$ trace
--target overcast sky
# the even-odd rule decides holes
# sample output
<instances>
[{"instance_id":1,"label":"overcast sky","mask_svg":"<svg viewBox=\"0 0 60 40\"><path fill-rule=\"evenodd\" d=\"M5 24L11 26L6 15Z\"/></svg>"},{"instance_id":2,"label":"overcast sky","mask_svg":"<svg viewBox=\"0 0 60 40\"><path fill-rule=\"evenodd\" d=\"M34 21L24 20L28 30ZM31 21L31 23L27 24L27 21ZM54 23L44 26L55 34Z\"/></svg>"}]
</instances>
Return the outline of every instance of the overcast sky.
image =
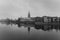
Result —
<instances>
[{"instance_id":1,"label":"overcast sky","mask_svg":"<svg viewBox=\"0 0 60 40\"><path fill-rule=\"evenodd\" d=\"M33 16L60 16L60 0L0 0L0 18L8 18L6 17L11 18L17 18L23 16L21 17L26 17L28 15L28 11L30 11L32 17Z\"/></svg>"}]
</instances>

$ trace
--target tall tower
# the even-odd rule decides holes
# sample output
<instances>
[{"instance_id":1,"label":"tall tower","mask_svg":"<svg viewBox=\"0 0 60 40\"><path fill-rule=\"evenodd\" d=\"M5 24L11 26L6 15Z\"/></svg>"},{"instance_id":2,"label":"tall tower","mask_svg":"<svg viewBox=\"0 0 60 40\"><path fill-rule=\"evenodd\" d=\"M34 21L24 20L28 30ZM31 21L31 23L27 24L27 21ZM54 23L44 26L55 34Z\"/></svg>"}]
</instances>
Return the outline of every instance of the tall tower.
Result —
<instances>
[{"instance_id":1,"label":"tall tower","mask_svg":"<svg viewBox=\"0 0 60 40\"><path fill-rule=\"evenodd\" d=\"M28 25L28 33L30 33L30 27ZM30 10L28 13L28 18L30 18ZM29 23L29 22L28 21L28 23Z\"/></svg>"},{"instance_id":2,"label":"tall tower","mask_svg":"<svg viewBox=\"0 0 60 40\"><path fill-rule=\"evenodd\" d=\"M28 13L28 18L30 18L30 10Z\"/></svg>"}]
</instances>

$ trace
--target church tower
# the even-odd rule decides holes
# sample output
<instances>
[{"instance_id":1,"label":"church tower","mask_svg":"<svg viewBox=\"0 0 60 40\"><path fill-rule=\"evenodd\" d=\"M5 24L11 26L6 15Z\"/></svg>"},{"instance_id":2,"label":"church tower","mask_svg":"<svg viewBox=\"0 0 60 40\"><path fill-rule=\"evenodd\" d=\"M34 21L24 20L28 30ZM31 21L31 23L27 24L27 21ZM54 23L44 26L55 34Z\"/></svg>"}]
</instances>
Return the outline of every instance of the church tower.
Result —
<instances>
[{"instance_id":1,"label":"church tower","mask_svg":"<svg viewBox=\"0 0 60 40\"><path fill-rule=\"evenodd\" d=\"M28 13L28 18L30 18L30 10Z\"/></svg>"}]
</instances>

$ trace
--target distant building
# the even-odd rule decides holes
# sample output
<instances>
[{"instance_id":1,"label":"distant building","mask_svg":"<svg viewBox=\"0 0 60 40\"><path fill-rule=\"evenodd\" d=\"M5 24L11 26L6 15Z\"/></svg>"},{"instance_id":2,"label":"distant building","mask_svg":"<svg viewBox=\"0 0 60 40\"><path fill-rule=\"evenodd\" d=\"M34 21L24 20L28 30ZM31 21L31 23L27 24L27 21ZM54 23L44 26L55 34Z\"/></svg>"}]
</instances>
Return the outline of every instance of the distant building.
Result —
<instances>
[{"instance_id":1,"label":"distant building","mask_svg":"<svg viewBox=\"0 0 60 40\"><path fill-rule=\"evenodd\" d=\"M30 12L28 12L28 17L24 18L20 18L22 19L20 21L24 22L33 21L30 15Z\"/></svg>"},{"instance_id":2,"label":"distant building","mask_svg":"<svg viewBox=\"0 0 60 40\"><path fill-rule=\"evenodd\" d=\"M18 18L18 20L20 20L22 22L27 22L27 23L31 22L35 22L46 23L54 23L59 22L60 24L60 17L52 17L48 16L38 17L31 17L30 12L28 12L28 17L22 18Z\"/></svg>"},{"instance_id":3,"label":"distant building","mask_svg":"<svg viewBox=\"0 0 60 40\"><path fill-rule=\"evenodd\" d=\"M53 17L52 16L54 24L56 21L57 23L57 17Z\"/></svg>"},{"instance_id":4,"label":"distant building","mask_svg":"<svg viewBox=\"0 0 60 40\"><path fill-rule=\"evenodd\" d=\"M46 23L48 22L48 17L47 16L43 16L43 20L45 24Z\"/></svg>"},{"instance_id":5,"label":"distant building","mask_svg":"<svg viewBox=\"0 0 60 40\"><path fill-rule=\"evenodd\" d=\"M59 18L59 24L60 22L60 16Z\"/></svg>"},{"instance_id":6,"label":"distant building","mask_svg":"<svg viewBox=\"0 0 60 40\"><path fill-rule=\"evenodd\" d=\"M35 17L35 21L38 22L43 22L43 21L42 17Z\"/></svg>"},{"instance_id":7,"label":"distant building","mask_svg":"<svg viewBox=\"0 0 60 40\"><path fill-rule=\"evenodd\" d=\"M59 21L60 20L56 17L55 17L43 16L45 24L46 23L50 23Z\"/></svg>"}]
</instances>

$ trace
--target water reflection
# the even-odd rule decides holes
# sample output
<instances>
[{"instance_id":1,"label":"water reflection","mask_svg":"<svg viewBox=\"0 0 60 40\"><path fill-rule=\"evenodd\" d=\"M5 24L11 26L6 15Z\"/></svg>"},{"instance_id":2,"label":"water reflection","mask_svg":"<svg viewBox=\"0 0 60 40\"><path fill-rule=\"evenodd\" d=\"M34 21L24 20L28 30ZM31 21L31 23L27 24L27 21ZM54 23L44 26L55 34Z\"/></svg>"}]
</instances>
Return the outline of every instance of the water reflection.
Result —
<instances>
[{"instance_id":1,"label":"water reflection","mask_svg":"<svg viewBox=\"0 0 60 40\"><path fill-rule=\"evenodd\" d=\"M17 25L18 29L19 28L23 26L28 28L28 32L30 32L30 28L32 27L37 30L41 30L40 29L44 31L49 31L55 29L56 31L60 30L60 25L38 25L32 24L28 24L16 23L3 23L1 24L12 25L10 26L14 25L12 24Z\"/></svg>"},{"instance_id":2,"label":"water reflection","mask_svg":"<svg viewBox=\"0 0 60 40\"><path fill-rule=\"evenodd\" d=\"M5 29L6 31L3 32L4 33L4 37L8 38L8 39L14 39L14 40L17 40L18 39L19 40L19 39L22 40L23 39L23 40L26 40L27 39L27 40L37 40L40 39L40 40L49 40L50 39L50 40L55 40L56 37L56 40L58 39L58 37L60 37L60 35L59 35L60 33L59 34L57 33L59 29L60 30L60 25L35 25L35 24L21 24L21 23L2 23L7 25L10 25L12 26L15 25L15 27L17 27L18 29L16 29L15 31L13 31L14 30L14 27L10 27L13 28L13 29L11 29L9 28L10 26L9 27L6 27L6 29ZM56 33L54 32L51 33L50 30L53 30L53 29L57 31ZM33 32L31 32L31 29L33 26L34 30L32 30ZM28 32L26 33L26 30L24 29L27 28L28 29ZM8 29L9 31L7 31ZM40 30L42 30L41 32ZM24 31L23 33L22 31ZM28 33L30 34L28 35ZM25 28L22 27L25 27ZM21 30L22 29L22 31ZM34 30L36 30L34 31ZM46 31L48 31L46 32ZM52 35L54 35L52 36ZM10 30L11 30L11 31ZM9 32L10 31L10 32ZM12 36L13 35L13 36ZM28 36L27 35L28 35ZM3 38L3 37L2 37ZM52 39L53 38L53 39Z\"/></svg>"}]
</instances>

